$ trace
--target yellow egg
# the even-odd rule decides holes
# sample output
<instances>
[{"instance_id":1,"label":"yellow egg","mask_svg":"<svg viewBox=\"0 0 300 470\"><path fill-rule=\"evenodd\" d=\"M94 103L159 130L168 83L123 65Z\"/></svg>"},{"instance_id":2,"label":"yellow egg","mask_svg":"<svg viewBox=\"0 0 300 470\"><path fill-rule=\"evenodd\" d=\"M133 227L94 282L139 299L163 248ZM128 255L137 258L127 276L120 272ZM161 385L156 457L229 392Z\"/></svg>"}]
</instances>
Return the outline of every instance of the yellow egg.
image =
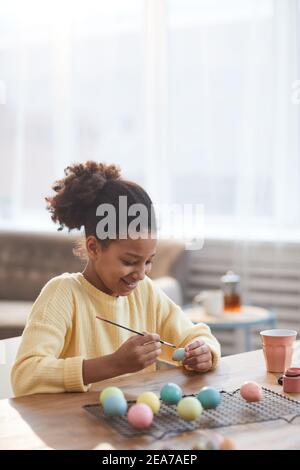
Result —
<instances>
[{"instance_id":1,"label":"yellow egg","mask_svg":"<svg viewBox=\"0 0 300 470\"><path fill-rule=\"evenodd\" d=\"M153 413L157 413L159 411L160 407L160 401L158 397L155 393L151 392L145 392L140 395L139 395L137 399L137 403L143 403L149 406L151 409Z\"/></svg>"},{"instance_id":2,"label":"yellow egg","mask_svg":"<svg viewBox=\"0 0 300 470\"><path fill-rule=\"evenodd\" d=\"M124 398L124 395L122 391L117 387L111 386L112 387L107 387L101 391L99 398L101 405L103 405L104 401L110 396L118 396Z\"/></svg>"},{"instance_id":3,"label":"yellow egg","mask_svg":"<svg viewBox=\"0 0 300 470\"><path fill-rule=\"evenodd\" d=\"M177 411L180 417L184 419L184 420L191 421L196 419L201 415L202 411L202 406L200 402L196 398L192 397L186 397L179 401L179 402L177 406Z\"/></svg>"}]
</instances>

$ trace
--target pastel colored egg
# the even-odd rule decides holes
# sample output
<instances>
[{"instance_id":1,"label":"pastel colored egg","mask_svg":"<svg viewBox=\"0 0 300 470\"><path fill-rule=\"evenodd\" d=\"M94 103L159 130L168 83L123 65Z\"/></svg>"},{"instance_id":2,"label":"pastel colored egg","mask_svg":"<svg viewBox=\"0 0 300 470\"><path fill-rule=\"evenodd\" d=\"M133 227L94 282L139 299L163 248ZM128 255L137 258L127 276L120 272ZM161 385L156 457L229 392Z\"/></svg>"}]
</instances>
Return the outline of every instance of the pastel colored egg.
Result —
<instances>
[{"instance_id":1,"label":"pastel colored egg","mask_svg":"<svg viewBox=\"0 0 300 470\"><path fill-rule=\"evenodd\" d=\"M203 387L198 394L197 397L201 404L204 409L208 409L215 408L220 404L221 400L221 395L219 391L213 387Z\"/></svg>"},{"instance_id":2,"label":"pastel colored egg","mask_svg":"<svg viewBox=\"0 0 300 470\"><path fill-rule=\"evenodd\" d=\"M147 405L143 403L138 403L133 405L132 405L129 410L127 416L128 422L134 427L138 429L144 429L150 427L152 423L153 419L153 413L150 407Z\"/></svg>"},{"instance_id":3,"label":"pastel colored egg","mask_svg":"<svg viewBox=\"0 0 300 470\"><path fill-rule=\"evenodd\" d=\"M193 397L186 397L179 401L179 402L177 406L177 411L180 417L187 421L192 421L198 418L201 414L202 410L202 406L198 399Z\"/></svg>"},{"instance_id":4,"label":"pastel colored egg","mask_svg":"<svg viewBox=\"0 0 300 470\"><path fill-rule=\"evenodd\" d=\"M235 450L236 448L235 442L231 439L227 437L225 437L222 444L221 445L220 449L223 450Z\"/></svg>"},{"instance_id":5,"label":"pastel colored egg","mask_svg":"<svg viewBox=\"0 0 300 470\"><path fill-rule=\"evenodd\" d=\"M207 439L200 438L197 442L195 442L192 448L192 450L208 450L207 447Z\"/></svg>"},{"instance_id":6,"label":"pastel colored egg","mask_svg":"<svg viewBox=\"0 0 300 470\"><path fill-rule=\"evenodd\" d=\"M128 405L127 407L127 402L124 397L116 395L112 395L107 397L103 403L103 407L104 413L108 416L121 416L125 415Z\"/></svg>"},{"instance_id":7,"label":"pastel colored egg","mask_svg":"<svg viewBox=\"0 0 300 470\"><path fill-rule=\"evenodd\" d=\"M164 385L160 392L160 396L162 400L166 403L171 404L176 404L181 400L182 396L182 391L180 387L176 384L172 383L167 383L169 384Z\"/></svg>"},{"instance_id":8,"label":"pastel colored egg","mask_svg":"<svg viewBox=\"0 0 300 470\"><path fill-rule=\"evenodd\" d=\"M194 450L220 450L220 446L218 442L213 437L207 436L201 436L198 441L194 444L193 449Z\"/></svg>"},{"instance_id":9,"label":"pastel colored egg","mask_svg":"<svg viewBox=\"0 0 300 470\"><path fill-rule=\"evenodd\" d=\"M216 442L219 447L220 449L224 441L224 436L222 434L218 433L216 433L214 432L212 436L213 440Z\"/></svg>"},{"instance_id":10,"label":"pastel colored egg","mask_svg":"<svg viewBox=\"0 0 300 470\"><path fill-rule=\"evenodd\" d=\"M183 361L185 357L185 349L183 348L179 348L174 351L172 358L175 361Z\"/></svg>"},{"instance_id":11,"label":"pastel colored egg","mask_svg":"<svg viewBox=\"0 0 300 470\"><path fill-rule=\"evenodd\" d=\"M137 399L137 403L143 403L149 406L151 409L153 413L157 413L159 411L160 407L160 401L158 397L155 393L151 392L145 392L140 395L139 395Z\"/></svg>"},{"instance_id":12,"label":"pastel colored egg","mask_svg":"<svg viewBox=\"0 0 300 470\"><path fill-rule=\"evenodd\" d=\"M247 401L249 402L253 402L260 401L263 397L263 392L261 386L255 382L245 382L240 388L240 393L243 398Z\"/></svg>"},{"instance_id":13,"label":"pastel colored egg","mask_svg":"<svg viewBox=\"0 0 300 470\"><path fill-rule=\"evenodd\" d=\"M107 387L101 391L99 398L101 405L103 405L104 401L110 396L118 396L124 398L124 395L122 391L117 387L111 386L113 387Z\"/></svg>"}]
</instances>

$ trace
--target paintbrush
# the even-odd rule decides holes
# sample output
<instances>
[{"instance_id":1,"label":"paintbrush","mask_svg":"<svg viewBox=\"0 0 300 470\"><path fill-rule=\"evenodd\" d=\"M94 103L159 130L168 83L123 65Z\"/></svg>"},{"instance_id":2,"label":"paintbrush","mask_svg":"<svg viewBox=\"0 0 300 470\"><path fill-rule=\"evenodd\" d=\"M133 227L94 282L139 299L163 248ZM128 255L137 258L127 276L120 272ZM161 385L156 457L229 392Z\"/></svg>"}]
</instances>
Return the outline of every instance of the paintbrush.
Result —
<instances>
[{"instance_id":1,"label":"paintbrush","mask_svg":"<svg viewBox=\"0 0 300 470\"><path fill-rule=\"evenodd\" d=\"M119 327L127 330L136 334L143 336L145 336L146 335L142 333L129 328L114 322L110 320L108 320L98 316L96 316L96 318L103 321ZM159 340L160 343L165 345L176 349L176 346L172 344L162 340Z\"/></svg>"}]
</instances>

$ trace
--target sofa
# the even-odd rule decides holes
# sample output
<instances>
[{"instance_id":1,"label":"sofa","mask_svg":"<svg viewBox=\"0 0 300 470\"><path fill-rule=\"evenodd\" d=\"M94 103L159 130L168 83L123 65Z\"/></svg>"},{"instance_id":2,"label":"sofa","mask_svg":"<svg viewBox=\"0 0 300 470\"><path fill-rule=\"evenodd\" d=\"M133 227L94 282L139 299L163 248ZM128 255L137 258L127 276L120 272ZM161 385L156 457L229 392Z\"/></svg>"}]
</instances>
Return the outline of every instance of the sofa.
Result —
<instances>
[{"instance_id":1,"label":"sofa","mask_svg":"<svg viewBox=\"0 0 300 470\"><path fill-rule=\"evenodd\" d=\"M74 255L73 251L81 236L62 233L37 233L0 231L0 339L13 337L21 335L33 303L42 288L51 278L64 272L81 272L86 262ZM185 277L184 245L178 242L163 240L158 243L157 252L150 276L176 303L181 304L183 300L182 293L182 287Z\"/></svg>"}]
</instances>

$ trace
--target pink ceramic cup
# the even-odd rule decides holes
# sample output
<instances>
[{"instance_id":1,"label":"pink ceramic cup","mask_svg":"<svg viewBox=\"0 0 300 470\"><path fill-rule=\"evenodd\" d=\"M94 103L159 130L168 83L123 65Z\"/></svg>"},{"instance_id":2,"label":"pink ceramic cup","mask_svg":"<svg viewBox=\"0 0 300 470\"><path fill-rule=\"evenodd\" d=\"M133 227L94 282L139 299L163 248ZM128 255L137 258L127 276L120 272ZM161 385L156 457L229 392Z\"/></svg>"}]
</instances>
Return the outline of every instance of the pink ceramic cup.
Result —
<instances>
[{"instance_id":1,"label":"pink ceramic cup","mask_svg":"<svg viewBox=\"0 0 300 470\"><path fill-rule=\"evenodd\" d=\"M262 341L264 357L265 357L266 367L268 372L282 373L291 366L293 350L293 345L295 341L297 334L296 330L280 329L273 329L269 330L265 330L260 333Z\"/></svg>"}]
</instances>

